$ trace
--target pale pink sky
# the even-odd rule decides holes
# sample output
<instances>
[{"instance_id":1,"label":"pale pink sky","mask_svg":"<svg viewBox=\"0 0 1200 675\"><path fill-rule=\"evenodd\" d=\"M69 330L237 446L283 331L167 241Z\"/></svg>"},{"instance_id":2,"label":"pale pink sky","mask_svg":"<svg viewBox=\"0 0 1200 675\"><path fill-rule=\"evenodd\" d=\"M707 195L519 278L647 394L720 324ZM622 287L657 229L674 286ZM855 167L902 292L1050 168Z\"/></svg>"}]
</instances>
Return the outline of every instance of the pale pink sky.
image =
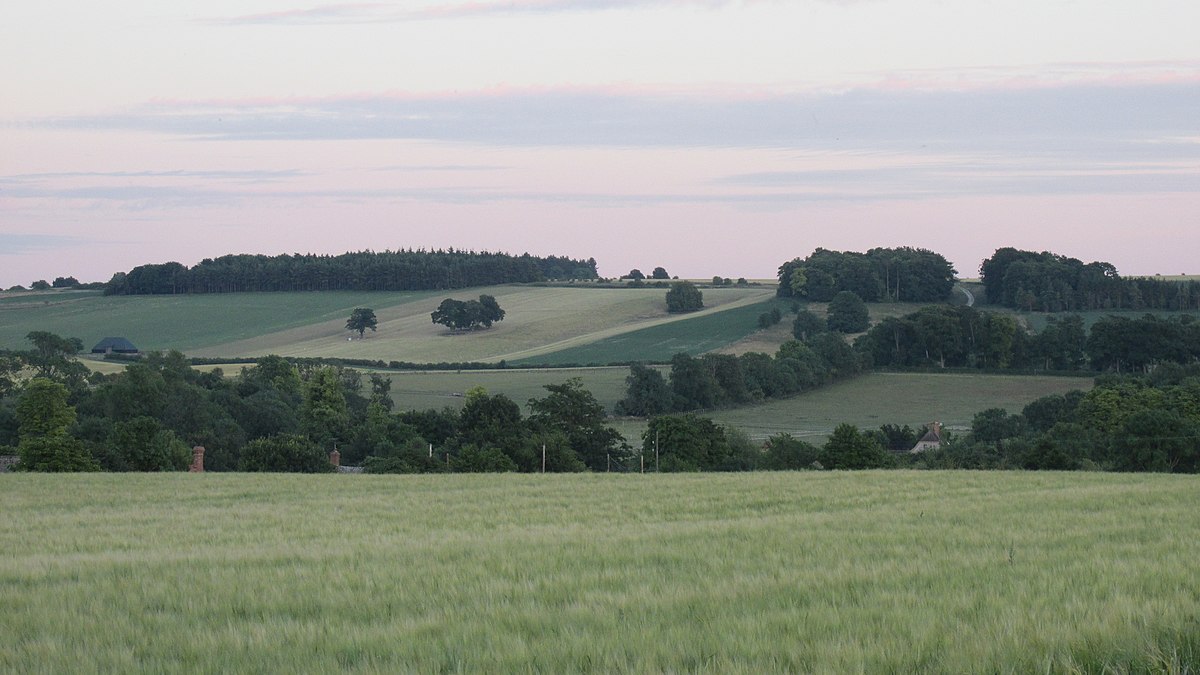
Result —
<instances>
[{"instance_id":1,"label":"pale pink sky","mask_svg":"<svg viewBox=\"0 0 1200 675\"><path fill-rule=\"evenodd\" d=\"M780 263L815 249L911 245L943 252L966 277L998 246L1018 246L1113 262L1125 274L1200 272L1200 43L1200 3L1178 0L1113 1L767 0L541 0L537 1L306 4L292 2L6 3L0 13L0 146L0 288L69 274L90 282L146 262L190 263L228 253L278 253L449 247L596 257L605 276L662 265L679 276L771 277Z\"/></svg>"}]
</instances>

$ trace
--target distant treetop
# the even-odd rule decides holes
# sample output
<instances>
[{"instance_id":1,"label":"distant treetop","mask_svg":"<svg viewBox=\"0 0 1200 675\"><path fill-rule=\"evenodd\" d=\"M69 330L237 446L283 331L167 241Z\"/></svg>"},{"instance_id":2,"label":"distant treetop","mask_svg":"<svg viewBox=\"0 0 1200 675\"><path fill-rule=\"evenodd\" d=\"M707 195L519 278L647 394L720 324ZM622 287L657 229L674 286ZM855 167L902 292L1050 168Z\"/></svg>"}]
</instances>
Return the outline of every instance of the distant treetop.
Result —
<instances>
[{"instance_id":1,"label":"distant treetop","mask_svg":"<svg viewBox=\"0 0 1200 675\"><path fill-rule=\"evenodd\" d=\"M779 267L779 284L777 295L781 297L800 297L819 302L829 302L838 292L851 291L867 302L891 301L902 302L939 302L947 300L952 292L956 278L954 268L942 255L925 249L903 247L894 249L876 248L863 253L833 251L819 248L806 258L796 258Z\"/></svg>"},{"instance_id":2,"label":"distant treetop","mask_svg":"<svg viewBox=\"0 0 1200 675\"><path fill-rule=\"evenodd\" d=\"M339 255L285 254L274 256L239 254L204 260L190 268L177 262L143 265L113 276L104 290L107 295L245 292L250 291L380 290L421 290L448 289L511 283L598 278L595 259L580 260L557 256L537 257L527 253L518 256L502 253L451 250L413 250L352 252Z\"/></svg>"}]
</instances>

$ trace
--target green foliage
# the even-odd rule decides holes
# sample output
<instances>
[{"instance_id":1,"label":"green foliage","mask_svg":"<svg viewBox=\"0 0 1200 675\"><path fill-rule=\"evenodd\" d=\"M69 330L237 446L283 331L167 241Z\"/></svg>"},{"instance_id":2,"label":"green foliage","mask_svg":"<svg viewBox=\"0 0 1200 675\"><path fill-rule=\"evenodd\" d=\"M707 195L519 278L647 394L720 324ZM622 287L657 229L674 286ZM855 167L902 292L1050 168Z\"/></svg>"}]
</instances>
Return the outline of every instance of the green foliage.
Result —
<instances>
[{"instance_id":1,"label":"green foliage","mask_svg":"<svg viewBox=\"0 0 1200 675\"><path fill-rule=\"evenodd\" d=\"M289 434L283 434L250 441L242 450L241 459L238 467L239 471L254 472L330 473L335 470L327 455L320 447L304 436Z\"/></svg>"},{"instance_id":2,"label":"green foliage","mask_svg":"<svg viewBox=\"0 0 1200 675\"><path fill-rule=\"evenodd\" d=\"M827 314L827 326L829 330L844 333L858 333L866 330L869 325L869 312L861 297L851 291L842 291L835 295L828 305Z\"/></svg>"},{"instance_id":3,"label":"green foliage","mask_svg":"<svg viewBox=\"0 0 1200 675\"><path fill-rule=\"evenodd\" d=\"M659 266L654 268L651 274L651 278L657 280L666 280L670 279L670 275L663 267Z\"/></svg>"},{"instance_id":4,"label":"green foliage","mask_svg":"<svg viewBox=\"0 0 1200 675\"><path fill-rule=\"evenodd\" d=\"M691 357L686 354L678 354L672 358L670 382L674 397L673 410L683 410L711 408L723 403L726 399L725 393L712 371L703 360Z\"/></svg>"},{"instance_id":5,"label":"green foliage","mask_svg":"<svg viewBox=\"0 0 1200 675\"><path fill-rule=\"evenodd\" d=\"M153 418L143 416L114 424L107 438L103 461L104 468L113 471L179 471L187 468L191 459L191 451L187 444L177 438L171 430L162 428L158 421Z\"/></svg>"},{"instance_id":6,"label":"green foliage","mask_svg":"<svg viewBox=\"0 0 1200 675\"><path fill-rule=\"evenodd\" d=\"M702 293L693 283L686 281L677 281L672 283L666 295L667 311L671 313L680 313L694 311L704 308Z\"/></svg>"},{"instance_id":7,"label":"green foliage","mask_svg":"<svg viewBox=\"0 0 1200 675\"><path fill-rule=\"evenodd\" d=\"M820 453L820 462L824 468L835 470L855 470L885 468L892 465L892 459L872 434L860 432L857 427L847 424L841 424L836 427Z\"/></svg>"},{"instance_id":8,"label":"green foliage","mask_svg":"<svg viewBox=\"0 0 1200 675\"><path fill-rule=\"evenodd\" d=\"M903 247L894 249L876 248L865 253L832 251L818 248L806 259L795 258L779 267L779 285L777 293L780 297L805 297L813 301L828 302L839 292L852 291L865 301L940 302L947 300L953 290L955 270L943 256L928 250Z\"/></svg>"},{"instance_id":9,"label":"green foliage","mask_svg":"<svg viewBox=\"0 0 1200 675\"><path fill-rule=\"evenodd\" d=\"M767 329L779 323L782 319L782 314L778 307L773 307L770 311L760 314L758 318L758 327L761 329Z\"/></svg>"},{"instance_id":10,"label":"green foliage","mask_svg":"<svg viewBox=\"0 0 1200 675\"><path fill-rule=\"evenodd\" d=\"M651 460L655 470L664 472L737 470L733 454L723 428L715 424L712 420L690 414L654 417L650 419L643 437L642 451L647 470L652 469Z\"/></svg>"},{"instance_id":11,"label":"green foliage","mask_svg":"<svg viewBox=\"0 0 1200 675\"><path fill-rule=\"evenodd\" d=\"M804 470L820 468L821 450L812 444L794 438L788 434L778 434L769 438L766 444L761 468L768 470Z\"/></svg>"},{"instance_id":12,"label":"green foliage","mask_svg":"<svg viewBox=\"0 0 1200 675\"><path fill-rule=\"evenodd\" d=\"M619 415L628 415L646 417L670 412L674 406L674 397L670 386L660 371L637 363L630 366L630 373L626 380L626 396L615 405L615 412Z\"/></svg>"},{"instance_id":13,"label":"green foliage","mask_svg":"<svg viewBox=\"0 0 1200 675\"><path fill-rule=\"evenodd\" d=\"M642 280L646 279L646 275L638 269L634 268L629 272L621 277L621 279Z\"/></svg>"},{"instance_id":14,"label":"green foliage","mask_svg":"<svg viewBox=\"0 0 1200 675\"><path fill-rule=\"evenodd\" d=\"M28 471L65 472L80 471L94 471L99 467L78 438L72 437L67 431L76 418L76 410L67 402L68 392L65 386L44 378L35 378L26 385L16 406L15 415L18 426L19 440L17 451L21 458L20 469Z\"/></svg>"},{"instance_id":15,"label":"green foliage","mask_svg":"<svg viewBox=\"0 0 1200 675\"><path fill-rule=\"evenodd\" d=\"M798 308L795 314L792 331L795 339L803 342L808 340L809 338L826 329L824 322L815 314L808 310Z\"/></svg>"},{"instance_id":16,"label":"green foliage","mask_svg":"<svg viewBox=\"0 0 1200 675\"><path fill-rule=\"evenodd\" d=\"M607 468L609 459L624 461L629 455L629 450L625 445L619 432L605 424L605 409L584 386L580 378L571 378L560 384L549 384L544 387L549 393L543 398L530 400L528 404L531 411L529 422L534 428L561 434L566 445L586 467L594 471L602 471Z\"/></svg>"},{"instance_id":17,"label":"green foliage","mask_svg":"<svg viewBox=\"0 0 1200 675\"><path fill-rule=\"evenodd\" d=\"M1039 364L1038 354L1046 354L1045 363L1050 366L1077 367L1080 361L1071 354L1078 345L1073 321L1066 321L1047 338L1032 341L1011 316L976 310L967 306L931 305L901 317L887 317L855 341L856 349L869 356L874 366L911 367L929 366L948 367L971 367L996 369L1026 367Z\"/></svg>"},{"instance_id":18,"label":"green foliage","mask_svg":"<svg viewBox=\"0 0 1200 675\"><path fill-rule=\"evenodd\" d=\"M468 443L460 448L458 454L451 459L451 469L456 472L485 473L497 473L514 472L518 470L518 465L499 448L489 446L481 447Z\"/></svg>"},{"instance_id":19,"label":"green foliage","mask_svg":"<svg viewBox=\"0 0 1200 675\"><path fill-rule=\"evenodd\" d=\"M31 380L26 384L16 407L16 415L20 437L47 436L65 433L77 417L75 408L68 404L68 389L63 385L45 378L38 377Z\"/></svg>"},{"instance_id":20,"label":"green foliage","mask_svg":"<svg viewBox=\"0 0 1200 675\"><path fill-rule=\"evenodd\" d=\"M190 268L174 262L136 267L127 273L115 274L104 291L108 294L160 294L265 291L363 290L370 291L439 289L541 281L548 279L596 279L595 259L579 260L554 256L541 258L528 255L514 256L503 253L479 253L459 251L408 251L396 251L347 253L338 256L298 255L231 255L205 260Z\"/></svg>"},{"instance_id":21,"label":"green foliage","mask_svg":"<svg viewBox=\"0 0 1200 675\"><path fill-rule=\"evenodd\" d=\"M1077 259L1049 252L1034 252L1005 247L996 250L993 255L981 264L980 271L988 302L1018 309L1050 312L1125 309L1139 311L1147 309L1191 310L1200 308L1200 281L1171 281L1149 278L1122 278L1112 264L1105 262L1084 263Z\"/></svg>"},{"instance_id":22,"label":"green foliage","mask_svg":"<svg viewBox=\"0 0 1200 675\"><path fill-rule=\"evenodd\" d=\"M27 359L30 366L34 368L38 377L64 382L73 385L82 381L88 370L70 359L84 348L79 338L65 338L46 331L33 331L27 334L26 339L33 344L33 350L28 353Z\"/></svg>"},{"instance_id":23,"label":"green foliage","mask_svg":"<svg viewBox=\"0 0 1200 675\"><path fill-rule=\"evenodd\" d=\"M490 328L493 323L504 319L505 312L492 295L481 295L478 300L461 301L449 298L445 299L431 315L432 322L444 325L456 331L467 331L482 328Z\"/></svg>"},{"instance_id":24,"label":"green foliage","mask_svg":"<svg viewBox=\"0 0 1200 675\"><path fill-rule=\"evenodd\" d=\"M346 323L346 330L357 331L362 339L366 330L376 331L378 322L373 309L360 307L356 307L352 312Z\"/></svg>"},{"instance_id":25,"label":"green foliage","mask_svg":"<svg viewBox=\"0 0 1200 675\"><path fill-rule=\"evenodd\" d=\"M23 438L18 445L17 452L20 457L19 469L23 471L50 472L87 472L99 470L99 466L80 440L63 433L54 435Z\"/></svg>"},{"instance_id":26,"label":"green foliage","mask_svg":"<svg viewBox=\"0 0 1200 675\"><path fill-rule=\"evenodd\" d=\"M314 370L304 385L303 400L299 413L301 428L306 436L322 448L332 448L336 440L345 440L348 435L347 426L350 420L344 386L335 369L331 367L321 367Z\"/></svg>"}]
</instances>

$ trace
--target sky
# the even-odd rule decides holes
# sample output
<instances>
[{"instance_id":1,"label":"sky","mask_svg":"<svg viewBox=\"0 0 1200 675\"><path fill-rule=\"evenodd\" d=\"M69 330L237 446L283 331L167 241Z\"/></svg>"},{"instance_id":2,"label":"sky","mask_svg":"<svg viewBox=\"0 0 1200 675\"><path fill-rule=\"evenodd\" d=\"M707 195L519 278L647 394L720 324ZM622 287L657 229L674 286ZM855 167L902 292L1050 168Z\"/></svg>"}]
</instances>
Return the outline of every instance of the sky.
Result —
<instances>
[{"instance_id":1,"label":"sky","mask_svg":"<svg viewBox=\"0 0 1200 675\"><path fill-rule=\"evenodd\" d=\"M140 264L176 261L189 265L227 253L316 253L449 248L596 258L603 277L662 266L680 277L773 278L779 265L821 247L840 251L911 245L941 252L968 278L997 247L1012 246L1111 262L1124 274L1200 274L1200 8L1195 0L419 0L393 3L226 0L103 3L72 0L15 0L0 9L0 288L63 276L98 282Z\"/></svg>"}]
</instances>

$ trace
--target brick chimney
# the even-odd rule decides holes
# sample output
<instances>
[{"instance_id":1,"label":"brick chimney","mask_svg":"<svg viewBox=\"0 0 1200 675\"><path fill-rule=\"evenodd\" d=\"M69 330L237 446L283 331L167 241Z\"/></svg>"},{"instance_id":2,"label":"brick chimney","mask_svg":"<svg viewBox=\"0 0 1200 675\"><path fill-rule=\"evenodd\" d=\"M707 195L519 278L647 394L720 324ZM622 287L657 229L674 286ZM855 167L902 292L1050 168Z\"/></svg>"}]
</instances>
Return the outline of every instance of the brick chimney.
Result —
<instances>
[{"instance_id":1,"label":"brick chimney","mask_svg":"<svg viewBox=\"0 0 1200 675\"><path fill-rule=\"evenodd\" d=\"M202 446L195 446L193 449L193 458L188 470L195 473L204 472L204 456L205 448Z\"/></svg>"},{"instance_id":2,"label":"brick chimney","mask_svg":"<svg viewBox=\"0 0 1200 675\"><path fill-rule=\"evenodd\" d=\"M329 460L332 465L336 468L340 466L340 453L336 448L329 454Z\"/></svg>"}]
</instances>

